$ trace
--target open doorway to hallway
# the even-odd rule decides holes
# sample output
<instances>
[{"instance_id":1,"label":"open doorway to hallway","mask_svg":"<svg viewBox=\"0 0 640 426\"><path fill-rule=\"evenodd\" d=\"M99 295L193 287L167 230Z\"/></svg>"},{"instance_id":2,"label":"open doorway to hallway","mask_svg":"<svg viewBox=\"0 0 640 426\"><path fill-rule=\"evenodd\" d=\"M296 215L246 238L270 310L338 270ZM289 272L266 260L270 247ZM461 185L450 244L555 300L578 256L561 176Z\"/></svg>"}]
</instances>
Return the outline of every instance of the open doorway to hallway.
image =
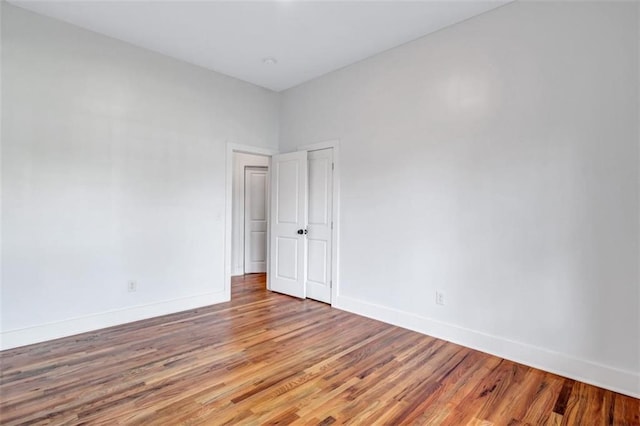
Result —
<instances>
[{"instance_id":1,"label":"open doorway to hallway","mask_svg":"<svg viewBox=\"0 0 640 426\"><path fill-rule=\"evenodd\" d=\"M268 217L268 174L269 156L238 152L233 152L232 195L232 233L231 274L235 283L242 277L249 274L262 274L259 282L266 283L265 275L267 271Z\"/></svg>"}]
</instances>

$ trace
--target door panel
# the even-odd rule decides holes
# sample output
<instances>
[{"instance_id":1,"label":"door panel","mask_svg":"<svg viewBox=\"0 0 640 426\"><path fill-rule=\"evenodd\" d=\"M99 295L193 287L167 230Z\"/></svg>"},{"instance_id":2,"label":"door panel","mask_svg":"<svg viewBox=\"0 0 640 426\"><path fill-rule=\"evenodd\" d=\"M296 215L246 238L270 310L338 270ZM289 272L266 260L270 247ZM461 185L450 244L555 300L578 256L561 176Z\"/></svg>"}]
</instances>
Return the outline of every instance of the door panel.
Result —
<instances>
[{"instance_id":1,"label":"door panel","mask_svg":"<svg viewBox=\"0 0 640 426\"><path fill-rule=\"evenodd\" d=\"M325 225L329 224L330 206L328 199L329 172L331 171L331 158L318 158L318 151L312 151L309 155L309 219L308 223L316 225Z\"/></svg>"},{"instance_id":2,"label":"door panel","mask_svg":"<svg viewBox=\"0 0 640 426\"><path fill-rule=\"evenodd\" d=\"M332 274L331 267L332 228L333 194L333 148L308 152L309 184L308 188L309 196L308 228L307 243L308 247L307 268L305 272L305 282L307 297L328 303L331 301L331 278Z\"/></svg>"},{"instance_id":3,"label":"door panel","mask_svg":"<svg viewBox=\"0 0 640 426\"><path fill-rule=\"evenodd\" d=\"M272 156L271 191L272 224L271 233L271 251L270 286L271 290L302 298L306 297L305 279L306 253L305 235L297 232L305 229L307 214L307 155L305 151Z\"/></svg>"},{"instance_id":4,"label":"door panel","mask_svg":"<svg viewBox=\"0 0 640 426\"><path fill-rule=\"evenodd\" d=\"M244 235L244 273L253 273L266 272L267 244L266 246L267 223L266 204L267 182L267 168L263 167L245 167L245 209L244 220L245 224Z\"/></svg>"},{"instance_id":5,"label":"door panel","mask_svg":"<svg viewBox=\"0 0 640 426\"><path fill-rule=\"evenodd\" d=\"M278 163L278 173L277 188L276 192L280 195L277 199L277 215L276 217L279 224L292 224L297 225L300 220L300 213L299 211L300 197L305 194L300 194L300 188L298 187L300 171L300 162L295 159L283 160Z\"/></svg>"},{"instance_id":6,"label":"door panel","mask_svg":"<svg viewBox=\"0 0 640 426\"><path fill-rule=\"evenodd\" d=\"M298 274L297 268L298 264L298 256L299 242L297 238L282 237L278 237L276 244L276 251L279 255L277 265L275 272L277 278L292 280L297 280Z\"/></svg>"},{"instance_id":7,"label":"door panel","mask_svg":"<svg viewBox=\"0 0 640 426\"><path fill-rule=\"evenodd\" d=\"M327 245L326 241L308 238L307 245L308 243L308 256L310 260L308 266L307 281L323 285L327 283L327 268L324 267L327 261Z\"/></svg>"},{"instance_id":8,"label":"door panel","mask_svg":"<svg viewBox=\"0 0 640 426\"><path fill-rule=\"evenodd\" d=\"M262 231L258 232L251 232L250 241L251 241L250 254L251 258L256 262L260 262L264 264L259 271L250 271L253 272L266 272L266 231Z\"/></svg>"}]
</instances>

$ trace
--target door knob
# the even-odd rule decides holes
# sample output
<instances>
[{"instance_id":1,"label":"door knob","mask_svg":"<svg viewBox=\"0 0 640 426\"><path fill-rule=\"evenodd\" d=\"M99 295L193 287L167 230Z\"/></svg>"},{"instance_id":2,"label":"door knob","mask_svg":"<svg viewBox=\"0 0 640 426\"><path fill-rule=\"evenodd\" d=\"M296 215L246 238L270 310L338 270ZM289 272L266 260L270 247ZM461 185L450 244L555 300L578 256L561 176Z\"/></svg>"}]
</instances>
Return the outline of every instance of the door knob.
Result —
<instances>
[{"instance_id":1,"label":"door knob","mask_svg":"<svg viewBox=\"0 0 640 426\"><path fill-rule=\"evenodd\" d=\"M304 234L304 230L302 229L298 229L297 232L297 234L302 235Z\"/></svg>"}]
</instances>

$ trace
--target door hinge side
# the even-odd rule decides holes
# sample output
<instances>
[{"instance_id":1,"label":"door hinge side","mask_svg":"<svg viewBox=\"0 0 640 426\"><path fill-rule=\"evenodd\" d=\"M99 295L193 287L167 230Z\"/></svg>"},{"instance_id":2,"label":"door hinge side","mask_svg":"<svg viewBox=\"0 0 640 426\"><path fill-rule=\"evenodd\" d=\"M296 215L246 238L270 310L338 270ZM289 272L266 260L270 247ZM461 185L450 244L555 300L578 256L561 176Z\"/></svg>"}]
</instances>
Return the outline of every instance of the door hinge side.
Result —
<instances>
[{"instance_id":1,"label":"door hinge side","mask_svg":"<svg viewBox=\"0 0 640 426\"><path fill-rule=\"evenodd\" d=\"M332 163L332 170L334 170L335 163Z\"/></svg>"}]
</instances>

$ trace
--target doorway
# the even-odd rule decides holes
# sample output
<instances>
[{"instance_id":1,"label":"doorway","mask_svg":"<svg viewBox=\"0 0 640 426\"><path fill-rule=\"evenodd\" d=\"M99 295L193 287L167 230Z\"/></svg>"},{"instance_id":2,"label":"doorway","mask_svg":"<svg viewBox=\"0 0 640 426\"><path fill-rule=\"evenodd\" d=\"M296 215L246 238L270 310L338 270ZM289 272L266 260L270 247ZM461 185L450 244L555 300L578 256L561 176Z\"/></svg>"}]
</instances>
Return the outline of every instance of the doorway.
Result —
<instances>
[{"instance_id":1,"label":"doorway","mask_svg":"<svg viewBox=\"0 0 640 426\"><path fill-rule=\"evenodd\" d=\"M233 183L232 252L232 277L252 273L266 273L267 245L267 180L269 161L269 157L249 153L233 152Z\"/></svg>"},{"instance_id":2,"label":"doorway","mask_svg":"<svg viewBox=\"0 0 640 426\"><path fill-rule=\"evenodd\" d=\"M225 215L224 265L224 289L226 300L231 300L232 294L231 288L232 280L235 282L245 277L245 252L244 248L245 240L245 223L244 219L245 209L245 167L266 167L266 185L268 190L269 171L271 156L277 153L275 150L231 143L227 143L225 162L226 166ZM269 256L268 247L267 245L265 260L268 275L269 266L268 262ZM266 241L268 241L269 230L267 222ZM266 279L264 274L260 282L264 283ZM268 204L268 193L265 196Z\"/></svg>"},{"instance_id":3,"label":"doorway","mask_svg":"<svg viewBox=\"0 0 640 426\"><path fill-rule=\"evenodd\" d=\"M296 200L292 202L299 207L303 213L300 220L296 222L295 237L281 235L279 247L274 245L274 230L279 213L286 215L283 209L279 212L275 195L278 184L274 179L275 170L274 161L281 156L272 150L227 143L226 170L226 189L225 288L227 300L231 300L231 281L245 276L245 257L244 184L246 171L258 167L266 167L267 206L266 251L265 261L266 271L266 286L268 290L291 294L280 287L276 276L296 275L301 291L295 296L303 298L307 297L327 303L334 303L338 294L339 178L339 141L328 141L298 148L298 153L290 153L304 159L299 165L303 181L299 181L290 174L279 181L282 188L297 188ZM274 255L274 247L295 252L294 246L302 249L301 255L290 261L284 256ZM239 161L246 154L260 158L261 163L244 164ZM242 224L242 232L238 231L240 227L233 224ZM242 180L242 192L239 184L233 184ZM293 200L289 199L285 204L289 206ZM295 240L302 244L291 244ZM308 217L309 207L312 211Z\"/></svg>"}]
</instances>

